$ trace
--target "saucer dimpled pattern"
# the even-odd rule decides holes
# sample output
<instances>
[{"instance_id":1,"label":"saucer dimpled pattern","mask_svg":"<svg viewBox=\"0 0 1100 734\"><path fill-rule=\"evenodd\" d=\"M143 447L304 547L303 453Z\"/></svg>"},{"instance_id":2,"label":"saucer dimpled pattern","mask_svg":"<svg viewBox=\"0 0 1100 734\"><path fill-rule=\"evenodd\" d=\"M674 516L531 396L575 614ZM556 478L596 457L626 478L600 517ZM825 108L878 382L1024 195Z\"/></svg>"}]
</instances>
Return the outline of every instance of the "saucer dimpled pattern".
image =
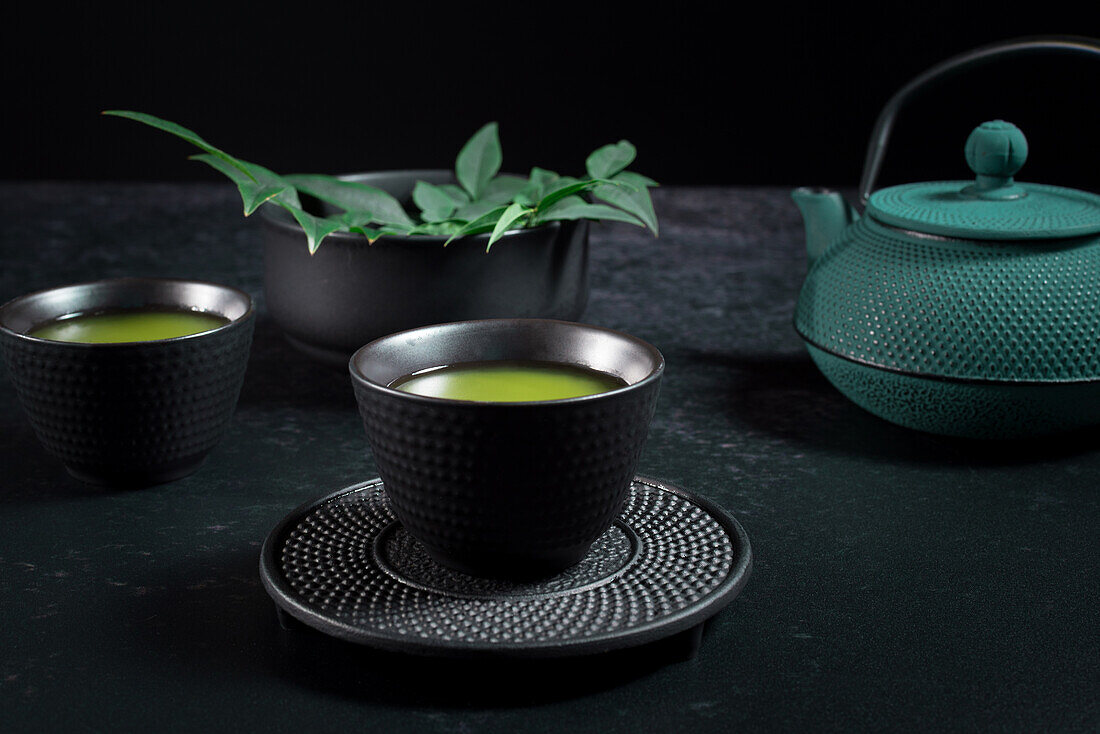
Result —
<instances>
[{"instance_id":1,"label":"saucer dimpled pattern","mask_svg":"<svg viewBox=\"0 0 1100 734\"><path fill-rule=\"evenodd\" d=\"M824 351L855 361L910 374L991 381L1077 381L1100 379L1100 307L1100 242L1095 238L1043 242L983 244L939 238L914 236L863 218L848 230L845 241L834 242L814 266L801 293L795 325L804 338Z\"/></svg>"},{"instance_id":2,"label":"saucer dimpled pattern","mask_svg":"<svg viewBox=\"0 0 1100 734\"><path fill-rule=\"evenodd\" d=\"M479 645L557 645L597 638L659 622L691 607L722 586L739 561L729 534L711 514L685 497L636 479L632 484L619 522L636 537L636 553L624 554L621 541L614 536L625 531L616 525L594 545L592 554L610 554L611 562L588 558L580 573L572 569L555 577L505 590L494 582L439 568L435 572L401 571L404 564L432 563L421 550L386 560L390 573L379 564L375 541L396 522L380 480L359 485L310 510L279 539L278 563L296 601L312 613L386 638L430 644ZM413 574L421 580L414 587L402 579ZM431 578L438 589L423 584Z\"/></svg>"}]
</instances>

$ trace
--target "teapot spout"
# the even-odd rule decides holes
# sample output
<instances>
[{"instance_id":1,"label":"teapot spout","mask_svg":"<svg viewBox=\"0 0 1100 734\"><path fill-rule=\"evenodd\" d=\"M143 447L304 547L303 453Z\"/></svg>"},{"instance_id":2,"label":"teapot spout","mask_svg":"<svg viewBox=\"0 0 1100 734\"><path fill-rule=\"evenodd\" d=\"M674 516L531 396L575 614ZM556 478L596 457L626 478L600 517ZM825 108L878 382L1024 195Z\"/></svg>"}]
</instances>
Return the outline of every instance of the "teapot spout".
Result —
<instances>
[{"instance_id":1,"label":"teapot spout","mask_svg":"<svg viewBox=\"0 0 1100 734\"><path fill-rule=\"evenodd\" d=\"M847 226L858 218L858 214L838 192L819 188L799 188L792 192L792 198L802 213L806 235L807 254L811 264L822 255L830 243L837 239Z\"/></svg>"}]
</instances>

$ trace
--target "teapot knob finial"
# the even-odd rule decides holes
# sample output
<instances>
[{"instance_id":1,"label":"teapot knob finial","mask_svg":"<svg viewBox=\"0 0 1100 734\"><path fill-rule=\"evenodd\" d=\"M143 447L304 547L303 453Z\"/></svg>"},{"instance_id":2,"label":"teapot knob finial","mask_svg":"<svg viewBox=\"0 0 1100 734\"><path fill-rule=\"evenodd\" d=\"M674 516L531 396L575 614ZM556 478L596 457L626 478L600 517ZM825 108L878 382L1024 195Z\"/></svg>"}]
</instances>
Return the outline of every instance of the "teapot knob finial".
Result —
<instances>
[{"instance_id":1,"label":"teapot knob finial","mask_svg":"<svg viewBox=\"0 0 1100 734\"><path fill-rule=\"evenodd\" d=\"M976 181L962 191L964 195L988 199L1015 199L1026 196L1026 192L1014 184L1013 175L1018 172L1026 160L1028 149L1027 141L1022 131L1012 123L1000 119L983 123L973 130L966 143L965 152L967 163L976 176Z\"/></svg>"}]
</instances>

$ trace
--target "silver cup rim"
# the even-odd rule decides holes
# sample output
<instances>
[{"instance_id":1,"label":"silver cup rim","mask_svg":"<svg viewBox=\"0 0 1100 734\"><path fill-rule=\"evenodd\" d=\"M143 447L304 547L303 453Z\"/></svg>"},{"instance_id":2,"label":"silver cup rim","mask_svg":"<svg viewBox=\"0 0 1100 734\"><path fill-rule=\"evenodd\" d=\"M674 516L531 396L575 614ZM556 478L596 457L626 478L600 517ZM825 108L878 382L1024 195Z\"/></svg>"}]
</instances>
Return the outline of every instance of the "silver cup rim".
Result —
<instances>
[{"instance_id":1,"label":"silver cup rim","mask_svg":"<svg viewBox=\"0 0 1100 734\"><path fill-rule=\"evenodd\" d=\"M611 399L619 395L642 389L661 379L665 368L665 360L661 352L653 345L640 338L624 332L596 325L552 319L528 318L503 318L459 321L422 326L383 336L360 347L349 360L349 372L355 382L372 390L410 402L441 406L475 406L487 410L505 410L527 408L534 406L566 406ZM633 343L648 353L655 365L644 378L614 389L588 395L550 400L501 402L462 400L421 395L399 390L369 378L360 370L359 363L363 356L383 342L406 338L418 332L444 328L459 330L464 328L522 326L537 327L541 325L553 325L558 328L574 328L601 333Z\"/></svg>"},{"instance_id":2,"label":"silver cup rim","mask_svg":"<svg viewBox=\"0 0 1100 734\"><path fill-rule=\"evenodd\" d=\"M88 349L108 349L130 347L137 345L161 345L202 338L234 328L255 315L255 305L251 296L241 289L214 282L195 279L147 276L125 276L73 283L41 289L17 296L0 305L0 333L29 343L67 348ZM6 323L7 312L20 303L53 292L92 286L125 285L134 283L159 284L190 284L220 289L242 298L246 306L245 311L222 325L205 331L165 339L122 342L69 342L39 338L11 328Z\"/></svg>"}]
</instances>

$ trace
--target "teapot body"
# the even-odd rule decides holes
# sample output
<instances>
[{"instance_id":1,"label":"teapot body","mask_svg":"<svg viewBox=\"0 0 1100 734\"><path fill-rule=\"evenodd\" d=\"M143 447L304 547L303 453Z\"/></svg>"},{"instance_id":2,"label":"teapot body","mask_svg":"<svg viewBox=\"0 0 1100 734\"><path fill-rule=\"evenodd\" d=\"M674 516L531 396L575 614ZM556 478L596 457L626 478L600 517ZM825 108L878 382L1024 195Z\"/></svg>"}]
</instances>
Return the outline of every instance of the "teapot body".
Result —
<instances>
[{"instance_id":1,"label":"teapot body","mask_svg":"<svg viewBox=\"0 0 1100 734\"><path fill-rule=\"evenodd\" d=\"M834 385L857 404L891 422L935 433L978 438L1010 438L1058 432L1100 423L1100 235L1040 240L978 241L925 234L892 227L866 215L842 231L811 266L797 305L795 324L817 366Z\"/></svg>"}]
</instances>

